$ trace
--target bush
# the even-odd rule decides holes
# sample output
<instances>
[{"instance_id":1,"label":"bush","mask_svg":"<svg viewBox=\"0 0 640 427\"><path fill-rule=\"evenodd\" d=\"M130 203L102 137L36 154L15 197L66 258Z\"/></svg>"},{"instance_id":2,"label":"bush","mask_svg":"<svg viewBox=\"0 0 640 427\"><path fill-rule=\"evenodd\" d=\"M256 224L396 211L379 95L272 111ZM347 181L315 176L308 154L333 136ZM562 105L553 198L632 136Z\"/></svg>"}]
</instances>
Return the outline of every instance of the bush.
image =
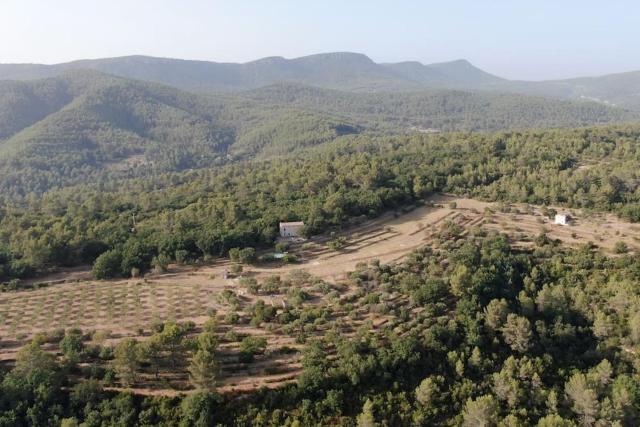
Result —
<instances>
[{"instance_id":1,"label":"bush","mask_svg":"<svg viewBox=\"0 0 640 427\"><path fill-rule=\"evenodd\" d=\"M188 251L184 250L176 250L175 255L175 259L178 264L182 265L186 263L187 263L189 254Z\"/></svg>"},{"instance_id":2,"label":"bush","mask_svg":"<svg viewBox=\"0 0 640 427\"><path fill-rule=\"evenodd\" d=\"M310 295L304 290L295 288L291 288L287 293L289 305L290 304L293 306L298 306L302 304L306 300L310 299Z\"/></svg>"},{"instance_id":3,"label":"bush","mask_svg":"<svg viewBox=\"0 0 640 427\"><path fill-rule=\"evenodd\" d=\"M106 279L116 277L121 274L122 256L118 251L114 250L106 251L98 257L94 263L92 271L93 276L97 279Z\"/></svg>"},{"instance_id":4,"label":"bush","mask_svg":"<svg viewBox=\"0 0 640 427\"><path fill-rule=\"evenodd\" d=\"M244 338L240 344L240 351L239 360L244 363L250 362L254 360L254 356L258 354L262 354L265 352L267 345L267 340L263 337L248 336Z\"/></svg>"},{"instance_id":5,"label":"bush","mask_svg":"<svg viewBox=\"0 0 640 427\"><path fill-rule=\"evenodd\" d=\"M282 259L283 262L288 263L296 263L298 259L297 258L294 254L285 254L283 258Z\"/></svg>"},{"instance_id":6,"label":"bush","mask_svg":"<svg viewBox=\"0 0 640 427\"><path fill-rule=\"evenodd\" d=\"M77 361L84 348L82 332L77 329L70 329L65 336L60 342L59 345L60 349L67 359L74 361Z\"/></svg>"},{"instance_id":7,"label":"bush","mask_svg":"<svg viewBox=\"0 0 640 427\"><path fill-rule=\"evenodd\" d=\"M266 254L260 257L260 261L264 263L268 263L276 261L277 258L272 254Z\"/></svg>"},{"instance_id":8,"label":"bush","mask_svg":"<svg viewBox=\"0 0 640 427\"><path fill-rule=\"evenodd\" d=\"M280 276L276 275L270 275L264 282L261 287L264 292L268 294L274 294L280 292L281 280Z\"/></svg>"},{"instance_id":9,"label":"bush","mask_svg":"<svg viewBox=\"0 0 640 427\"><path fill-rule=\"evenodd\" d=\"M240 249L238 248L231 248L228 253L229 255L230 260L233 262L239 262L240 256Z\"/></svg>"},{"instance_id":10,"label":"bush","mask_svg":"<svg viewBox=\"0 0 640 427\"><path fill-rule=\"evenodd\" d=\"M224 321L229 324L235 325L235 324L239 323L240 317L238 313L234 312L228 312L225 316Z\"/></svg>"},{"instance_id":11,"label":"bush","mask_svg":"<svg viewBox=\"0 0 640 427\"><path fill-rule=\"evenodd\" d=\"M233 330L229 330L224 334L223 339L228 342L237 342L239 338L237 332L236 332Z\"/></svg>"},{"instance_id":12,"label":"bush","mask_svg":"<svg viewBox=\"0 0 640 427\"><path fill-rule=\"evenodd\" d=\"M275 251L278 252L283 253L287 251L289 247L289 246L287 242L280 242L275 245Z\"/></svg>"},{"instance_id":13,"label":"bush","mask_svg":"<svg viewBox=\"0 0 640 427\"><path fill-rule=\"evenodd\" d=\"M549 243L550 243L550 241L547 235L543 232L536 236L536 237L534 241L536 245L541 247Z\"/></svg>"},{"instance_id":14,"label":"bush","mask_svg":"<svg viewBox=\"0 0 640 427\"><path fill-rule=\"evenodd\" d=\"M256 250L251 247L241 249L237 248L233 248L229 250L229 257L232 262L234 262L246 264L255 262L256 258Z\"/></svg>"},{"instance_id":15,"label":"bush","mask_svg":"<svg viewBox=\"0 0 640 427\"><path fill-rule=\"evenodd\" d=\"M101 348L101 349L98 356L101 360L109 360L113 359L113 347L109 346L105 346Z\"/></svg>"},{"instance_id":16,"label":"bush","mask_svg":"<svg viewBox=\"0 0 640 427\"><path fill-rule=\"evenodd\" d=\"M122 275L134 273L134 269L137 269L138 274L143 273L149 268L153 256L152 249L142 242L131 238L124 244L121 254L122 258L121 271Z\"/></svg>"},{"instance_id":17,"label":"bush","mask_svg":"<svg viewBox=\"0 0 640 427\"><path fill-rule=\"evenodd\" d=\"M153 268L155 273L161 273L166 272L170 260L168 256L164 254L159 254L159 255L153 258L151 264Z\"/></svg>"},{"instance_id":18,"label":"bush","mask_svg":"<svg viewBox=\"0 0 640 427\"><path fill-rule=\"evenodd\" d=\"M345 247L346 243L346 238L342 236L340 236L330 241L328 244L329 249L336 251L337 251Z\"/></svg>"},{"instance_id":19,"label":"bush","mask_svg":"<svg viewBox=\"0 0 640 427\"><path fill-rule=\"evenodd\" d=\"M619 241L617 242L616 242L613 249L614 253L619 254L623 254L628 253L629 249L628 245L624 242L623 241Z\"/></svg>"}]
</instances>

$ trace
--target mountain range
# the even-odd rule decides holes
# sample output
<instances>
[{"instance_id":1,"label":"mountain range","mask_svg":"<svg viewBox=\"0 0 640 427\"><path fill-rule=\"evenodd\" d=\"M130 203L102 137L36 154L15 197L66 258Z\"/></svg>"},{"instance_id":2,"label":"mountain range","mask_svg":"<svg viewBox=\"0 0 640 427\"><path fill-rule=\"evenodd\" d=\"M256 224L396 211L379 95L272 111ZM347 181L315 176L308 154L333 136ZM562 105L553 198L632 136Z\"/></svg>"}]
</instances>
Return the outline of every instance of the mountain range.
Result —
<instances>
[{"instance_id":1,"label":"mountain range","mask_svg":"<svg viewBox=\"0 0 640 427\"><path fill-rule=\"evenodd\" d=\"M27 80L58 76L70 70L89 69L124 77L167 84L182 89L192 91L236 91L252 89L276 83L291 82L339 90L366 92L412 91L428 88L499 91L570 100L587 100L628 109L640 110L640 71L635 71L604 76L544 81L519 81L504 79L484 71L463 60L424 65L418 62L376 63L365 55L357 53L338 52L312 55L291 59L279 57L269 57L246 63L224 63L138 56L133 56L77 61L53 65L31 64L0 64L0 79Z\"/></svg>"},{"instance_id":2,"label":"mountain range","mask_svg":"<svg viewBox=\"0 0 640 427\"><path fill-rule=\"evenodd\" d=\"M228 64L143 57L130 57L81 61L56 65L0 65L0 193L24 196L30 192L41 193L51 188L213 167L231 162L285 156L343 138L459 131L469 132L590 126L588 125L640 121L640 111L612 106L595 88L609 87L613 96L631 96L617 90L617 79L581 82L579 87L593 87L590 98L557 82L557 100L542 83L512 82L489 74L464 61L427 65L411 62L378 65L362 54L332 53L294 59L268 58L245 64Z\"/></svg>"}]
</instances>

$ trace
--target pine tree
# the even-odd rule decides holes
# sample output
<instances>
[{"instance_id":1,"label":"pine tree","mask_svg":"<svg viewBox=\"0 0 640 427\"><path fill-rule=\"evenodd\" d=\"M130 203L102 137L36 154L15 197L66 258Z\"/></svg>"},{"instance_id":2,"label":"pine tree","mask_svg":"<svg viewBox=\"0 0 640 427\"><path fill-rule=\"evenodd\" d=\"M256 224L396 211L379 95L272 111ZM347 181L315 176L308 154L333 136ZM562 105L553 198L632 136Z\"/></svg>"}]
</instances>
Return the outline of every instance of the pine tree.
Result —
<instances>
[{"instance_id":1,"label":"pine tree","mask_svg":"<svg viewBox=\"0 0 640 427\"><path fill-rule=\"evenodd\" d=\"M584 374L578 373L571 377L565 386L565 392L572 403L572 410L581 417L581 425L590 426L595 423L599 408L597 397L595 391L590 388Z\"/></svg>"},{"instance_id":2,"label":"pine tree","mask_svg":"<svg viewBox=\"0 0 640 427\"><path fill-rule=\"evenodd\" d=\"M132 338L126 338L119 342L115 349L114 354L113 366L119 378L123 385L128 386L135 383L137 370L139 366L139 351L137 341Z\"/></svg>"},{"instance_id":3,"label":"pine tree","mask_svg":"<svg viewBox=\"0 0 640 427\"><path fill-rule=\"evenodd\" d=\"M211 390L215 388L216 380L219 370L219 366L214 353L217 346L217 340L213 334L209 332L204 332L199 335L197 342L197 348L190 362L189 369L190 381L197 389Z\"/></svg>"},{"instance_id":4,"label":"pine tree","mask_svg":"<svg viewBox=\"0 0 640 427\"><path fill-rule=\"evenodd\" d=\"M362 412L358 415L357 420L357 427L376 427L377 425L375 418L373 414L373 404L368 398L363 406Z\"/></svg>"}]
</instances>

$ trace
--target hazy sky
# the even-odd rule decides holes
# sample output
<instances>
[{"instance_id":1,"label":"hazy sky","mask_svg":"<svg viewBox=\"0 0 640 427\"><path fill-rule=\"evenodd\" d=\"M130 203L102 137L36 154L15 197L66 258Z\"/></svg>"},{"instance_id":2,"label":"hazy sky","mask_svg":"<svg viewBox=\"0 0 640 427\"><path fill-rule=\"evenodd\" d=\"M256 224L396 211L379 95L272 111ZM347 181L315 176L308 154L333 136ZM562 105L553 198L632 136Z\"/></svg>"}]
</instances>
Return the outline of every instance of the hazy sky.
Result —
<instances>
[{"instance_id":1,"label":"hazy sky","mask_svg":"<svg viewBox=\"0 0 640 427\"><path fill-rule=\"evenodd\" d=\"M208 0L0 0L0 63L23 62L56 63L82 58L94 58L135 54L218 61L243 62L267 56L294 57L329 51L352 51L364 53L377 62L416 60L426 63L465 58L485 70L507 78L538 79L592 75L640 69L640 1L544 0L441 0L437 1L379 0Z\"/></svg>"}]
</instances>

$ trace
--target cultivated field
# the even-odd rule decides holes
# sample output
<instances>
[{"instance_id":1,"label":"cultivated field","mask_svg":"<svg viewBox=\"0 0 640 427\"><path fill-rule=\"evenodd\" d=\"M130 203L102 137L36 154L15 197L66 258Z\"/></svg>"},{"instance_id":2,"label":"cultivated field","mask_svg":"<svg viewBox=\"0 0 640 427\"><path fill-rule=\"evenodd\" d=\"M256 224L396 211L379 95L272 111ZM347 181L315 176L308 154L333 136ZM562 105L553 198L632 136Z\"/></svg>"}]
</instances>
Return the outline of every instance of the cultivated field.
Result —
<instances>
[{"instance_id":1,"label":"cultivated field","mask_svg":"<svg viewBox=\"0 0 640 427\"><path fill-rule=\"evenodd\" d=\"M167 273L136 279L109 281L90 280L87 271L78 271L49 278L57 283L38 289L0 294L0 360L11 360L20 346L37 333L76 327L86 331L107 331L106 345L129 335L143 340L150 335L152 324L169 319L194 322L197 328L213 315L218 318L217 331L222 339L219 354L222 366L219 391L241 392L265 386L273 387L295 379L300 370L300 349L308 337L327 333L331 324L339 323L343 334L354 333L359 327L374 328L384 326L387 316L366 309L349 283L348 274L360 264L378 260L384 263L397 261L416 248L433 243L434 237L444 224L456 224L466 230L478 227L510 234L514 245L529 246L540 232L571 246L592 242L610 254L616 243L622 241L634 252L640 245L640 228L609 215L588 216L578 211L557 210L572 215L576 221L570 226L553 225L538 207L519 205L501 206L469 199L438 196L425 205L402 213L390 214L343 231L347 243L340 251L327 248L328 238L319 237L304 243L293 243L291 249L299 259L299 263L245 266L244 271L236 276L228 275L230 262L222 260L210 265L197 267L172 266ZM307 320L292 324L262 323L250 322L252 308L260 300L280 312L293 305L305 308ZM183 368L163 373L163 381L159 383L151 373L143 376L136 387L137 392L171 394L185 388L188 373ZM249 335L266 337L268 344L266 352L251 363L240 363L237 356L240 338ZM353 310L347 312L337 303L341 301L353 301ZM246 285L252 278L263 288L251 291ZM391 296L387 302L397 306L406 303ZM308 297L301 300L291 289L304 292Z\"/></svg>"}]
</instances>

